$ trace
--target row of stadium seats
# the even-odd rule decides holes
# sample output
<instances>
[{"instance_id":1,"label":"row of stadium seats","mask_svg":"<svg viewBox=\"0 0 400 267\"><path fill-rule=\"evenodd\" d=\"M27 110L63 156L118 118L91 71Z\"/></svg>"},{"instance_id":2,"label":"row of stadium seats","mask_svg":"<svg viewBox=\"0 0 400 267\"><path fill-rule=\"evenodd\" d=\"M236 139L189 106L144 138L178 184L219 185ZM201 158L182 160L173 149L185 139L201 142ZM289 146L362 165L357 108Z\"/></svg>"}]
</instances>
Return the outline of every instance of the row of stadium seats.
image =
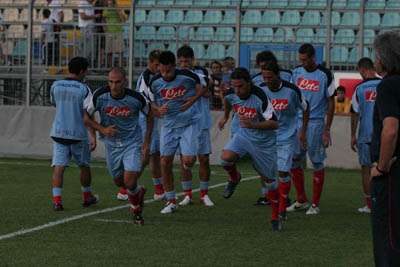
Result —
<instances>
[{"instance_id":1,"label":"row of stadium seats","mask_svg":"<svg viewBox=\"0 0 400 267\"><path fill-rule=\"evenodd\" d=\"M28 18L28 13L27 9L7 8L7 9L2 12L2 14L0 11L0 16L2 17L4 21L9 22L19 21L22 22L26 22ZM44 21L43 20L42 9L34 9L33 12L33 21L38 22ZM64 21L66 22L73 21L74 17L72 9L63 9L64 15Z\"/></svg>"},{"instance_id":2,"label":"row of stadium seats","mask_svg":"<svg viewBox=\"0 0 400 267\"><path fill-rule=\"evenodd\" d=\"M358 55L358 48L350 48L342 46L336 46L332 48L331 48L330 52L331 60L332 63L351 64L355 64L361 57L361 55ZM363 56L374 58L374 55L372 50L368 48L364 48Z\"/></svg>"}]
</instances>

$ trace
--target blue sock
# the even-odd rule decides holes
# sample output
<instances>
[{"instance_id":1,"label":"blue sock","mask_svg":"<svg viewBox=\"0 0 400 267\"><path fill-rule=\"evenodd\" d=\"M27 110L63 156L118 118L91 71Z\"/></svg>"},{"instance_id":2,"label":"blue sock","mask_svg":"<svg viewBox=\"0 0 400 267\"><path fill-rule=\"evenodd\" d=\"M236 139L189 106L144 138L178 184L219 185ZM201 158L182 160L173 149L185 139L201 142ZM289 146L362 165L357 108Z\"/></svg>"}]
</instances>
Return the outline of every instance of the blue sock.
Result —
<instances>
[{"instance_id":1,"label":"blue sock","mask_svg":"<svg viewBox=\"0 0 400 267\"><path fill-rule=\"evenodd\" d=\"M182 188L184 191L191 190L192 188L192 180L188 180L190 181L183 181L181 182L182 186Z\"/></svg>"},{"instance_id":2,"label":"blue sock","mask_svg":"<svg viewBox=\"0 0 400 267\"><path fill-rule=\"evenodd\" d=\"M261 188L261 193L263 197L267 197L266 196L268 192L268 188L263 186Z\"/></svg>"},{"instance_id":3,"label":"blue sock","mask_svg":"<svg viewBox=\"0 0 400 267\"><path fill-rule=\"evenodd\" d=\"M170 192L166 192L165 194L167 201L176 201L176 196L175 191L168 191Z\"/></svg>"},{"instance_id":4,"label":"blue sock","mask_svg":"<svg viewBox=\"0 0 400 267\"><path fill-rule=\"evenodd\" d=\"M200 189L201 191L208 190L209 184L209 182L207 181L200 181Z\"/></svg>"},{"instance_id":5,"label":"blue sock","mask_svg":"<svg viewBox=\"0 0 400 267\"><path fill-rule=\"evenodd\" d=\"M91 192L92 191L91 186L86 186L88 187L81 187L82 192Z\"/></svg>"},{"instance_id":6,"label":"blue sock","mask_svg":"<svg viewBox=\"0 0 400 267\"><path fill-rule=\"evenodd\" d=\"M62 188L58 187L53 187L52 189L52 193L53 197L60 196L62 195Z\"/></svg>"},{"instance_id":7,"label":"blue sock","mask_svg":"<svg viewBox=\"0 0 400 267\"><path fill-rule=\"evenodd\" d=\"M162 178L162 177L158 178L153 178L152 177L153 185L162 185L162 181L163 183Z\"/></svg>"}]
</instances>

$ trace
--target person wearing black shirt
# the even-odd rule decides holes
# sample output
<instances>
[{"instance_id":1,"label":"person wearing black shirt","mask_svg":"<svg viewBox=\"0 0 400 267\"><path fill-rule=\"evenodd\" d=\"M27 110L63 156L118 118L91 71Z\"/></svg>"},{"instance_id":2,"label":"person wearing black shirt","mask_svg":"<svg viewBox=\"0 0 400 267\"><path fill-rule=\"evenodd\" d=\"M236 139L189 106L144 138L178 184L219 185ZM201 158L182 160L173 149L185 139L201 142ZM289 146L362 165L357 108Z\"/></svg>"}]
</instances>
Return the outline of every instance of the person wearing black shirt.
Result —
<instances>
[{"instance_id":1,"label":"person wearing black shirt","mask_svg":"<svg viewBox=\"0 0 400 267\"><path fill-rule=\"evenodd\" d=\"M400 33L395 31L391 31L382 34L377 37L374 42L374 46L376 54L376 66L378 73L385 77L377 88L377 97L374 109L373 125L374 130L372 139L371 150L372 160L376 162L375 166L371 170L372 219L373 240L375 263L376 266L400 266L400 141L398 137L400 114Z\"/></svg>"}]
</instances>

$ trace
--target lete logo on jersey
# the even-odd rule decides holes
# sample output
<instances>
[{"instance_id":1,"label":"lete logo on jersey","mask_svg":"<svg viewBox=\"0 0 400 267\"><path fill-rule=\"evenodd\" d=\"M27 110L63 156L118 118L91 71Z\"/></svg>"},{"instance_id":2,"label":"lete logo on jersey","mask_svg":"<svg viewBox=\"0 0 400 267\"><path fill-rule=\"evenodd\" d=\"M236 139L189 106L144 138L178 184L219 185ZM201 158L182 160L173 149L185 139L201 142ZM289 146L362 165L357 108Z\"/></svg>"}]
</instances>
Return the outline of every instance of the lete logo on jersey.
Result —
<instances>
[{"instance_id":1,"label":"lete logo on jersey","mask_svg":"<svg viewBox=\"0 0 400 267\"><path fill-rule=\"evenodd\" d=\"M297 81L297 86L301 89L306 91L317 92L319 91L320 83L318 80L308 80L301 77Z\"/></svg>"},{"instance_id":2,"label":"lete logo on jersey","mask_svg":"<svg viewBox=\"0 0 400 267\"><path fill-rule=\"evenodd\" d=\"M255 108L247 107L242 106L238 104L234 104L233 107L233 111L239 115L248 118L252 119L253 118L257 115L257 112Z\"/></svg>"},{"instance_id":3,"label":"lete logo on jersey","mask_svg":"<svg viewBox=\"0 0 400 267\"><path fill-rule=\"evenodd\" d=\"M377 94L376 91L371 90L367 90L366 92L365 90L365 98L367 102L374 102L376 99Z\"/></svg>"},{"instance_id":4,"label":"lete logo on jersey","mask_svg":"<svg viewBox=\"0 0 400 267\"><path fill-rule=\"evenodd\" d=\"M175 88L167 89L162 89L160 93L161 93L162 98L166 100L171 100L184 96L186 92L186 88L182 85L180 86Z\"/></svg>"},{"instance_id":5,"label":"lete logo on jersey","mask_svg":"<svg viewBox=\"0 0 400 267\"><path fill-rule=\"evenodd\" d=\"M105 112L108 116L113 117L126 117L130 116L131 112L131 111L128 106L122 107L117 107L109 106L105 108Z\"/></svg>"},{"instance_id":6,"label":"lete logo on jersey","mask_svg":"<svg viewBox=\"0 0 400 267\"><path fill-rule=\"evenodd\" d=\"M288 99L273 99L271 102L273 107L275 111L280 111L289 109L288 108Z\"/></svg>"}]
</instances>

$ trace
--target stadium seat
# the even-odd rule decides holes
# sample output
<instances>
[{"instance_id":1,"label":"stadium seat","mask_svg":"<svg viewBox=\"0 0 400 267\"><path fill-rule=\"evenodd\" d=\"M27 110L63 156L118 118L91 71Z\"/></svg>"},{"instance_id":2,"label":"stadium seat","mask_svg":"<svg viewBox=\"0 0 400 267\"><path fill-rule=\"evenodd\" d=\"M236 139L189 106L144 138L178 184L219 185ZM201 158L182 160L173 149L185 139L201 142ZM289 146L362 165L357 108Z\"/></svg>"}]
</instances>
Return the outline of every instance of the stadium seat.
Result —
<instances>
[{"instance_id":1,"label":"stadium seat","mask_svg":"<svg viewBox=\"0 0 400 267\"><path fill-rule=\"evenodd\" d=\"M4 21L17 21L19 12L18 13L18 9L13 8L9 8L8 10L7 8L7 12L4 12L4 18L3 16Z\"/></svg>"},{"instance_id":2,"label":"stadium seat","mask_svg":"<svg viewBox=\"0 0 400 267\"><path fill-rule=\"evenodd\" d=\"M388 0L386 3L386 8L400 8L400 1L396 0Z\"/></svg>"},{"instance_id":3,"label":"stadium seat","mask_svg":"<svg viewBox=\"0 0 400 267\"><path fill-rule=\"evenodd\" d=\"M152 51L157 49L164 50L165 50L165 46L164 43L153 42L155 43L150 43L147 47L146 51L146 55L147 55Z\"/></svg>"},{"instance_id":4,"label":"stadium seat","mask_svg":"<svg viewBox=\"0 0 400 267\"><path fill-rule=\"evenodd\" d=\"M211 0L193 0L193 5L196 6L207 7L211 6Z\"/></svg>"},{"instance_id":5,"label":"stadium seat","mask_svg":"<svg viewBox=\"0 0 400 267\"><path fill-rule=\"evenodd\" d=\"M263 1L257 0L247 0L248 4L248 7L255 8L264 8L268 7L269 3L269 1L267 0ZM243 4L242 2L242 7L243 5ZM246 1L242 1L244 2Z\"/></svg>"},{"instance_id":6,"label":"stadium seat","mask_svg":"<svg viewBox=\"0 0 400 267\"><path fill-rule=\"evenodd\" d=\"M316 26L321 24L321 19L320 12L318 11L305 11L301 20L300 25L314 25Z\"/></svg>"},{"instance_id":7,"label":"stadium seat","mask_svg":"<svg viewBox=\"0 0 400 267\"><path fill-rule=\"evenodd\" d=\"M341 25L344 26L358 26L360 23L360 17L358 12L344 12L341 22Z\"/></svg>"},{"instance_id":8,"label":"stadium seat","mask_svg":"<svg viewBox=\"0 0 400 267\"><path fill-rule=\"evenodd\" d=\"M174 4L174 0L157 0L157 6L170 6Z\"/></svg>"},{"instance_id":9,"label":"stadium seat","mask_svg":"<svg viewBox=\"0 0 400 267\"><path fill-rule=\"evenodd\" d=\"M203 21L201 21L205 24L213 24L217 25L221 23L222 19L222 15L221 11L217 10L208 10L204 15Z\"/></svg>"},{"instance_id":10,"label":"stadium seat","mask_svg":"<svg viewBox=\"0 0 400 267\"><path fill-rule=\"evenodd\" d=\"M184 18L184 14L182 10L176 9L170 9L166 15L166 22L169 23L174 24L178 24L182 23L182 22Z\"/></svg>"},{"instance_id":11,"label":"stadium seat","mask_svg":"<svg viewBox=\"0 0 400 267\"><path fill-rule=\"evenodd\" d=\"M221 44L210 44L208 48L204 57L204 58L209 59L217 59L215 60L223 59L225 56L225 46Z\"/></svg>"},{"instance_id":12,"label":"stadium seat","mask_svg":"<svg viewBox=\"0 0 400 267\"><path fill-rule=\"evenodd\" d=\"M270 6L274 8L282 8L287 7L288 3L288 0L270 0Z\"/></svg>"},{"instance_id":13,"label":"stadium seat","mask_svg":"<svg viewBox=\"0 0 400 267\"><path fill-rule=\"evenodd\" d=\"M317 29L315 35L315 42L320 43L324 43L326 42L327 34L327 30L324 28L319 28L321 29ZM331 40L332 42L334 36L334 32L332 29L331 34Z\"/></svg>"},{"instance_id":14,"label":"stadium seat","mask_svg":"<svg viewBox=\"0 0 400 267\"><path fill-rule=\"evenodd\" d=\"M278 28L274 34L273 42L279 42L277 43L288 42L294 42L295 40L295 36L293 32L292 28Z\"/></svg>"},{"instance_id":15,"label":"stadium seat","mask_svg":"<svg viewBox=\"0 0 400 267\"><path fill-rule=\"evenodd\" d=\"M336 26L340 25L341 17L340 18L340 13L336 11L332 11L331 16L331 18L332 26ZM322 24L325 25L326 25L327 18L325 14L323 14L322 19Z\"/></svg>"},{"instance_id":16,"label":"stadium seat","mask_svg":"<svg viewBox=\"0 0 400 267\"><path fill-rule=\"evenodd\" d=\"M195 58L199 59L203 59L206 53L206 52L205 48L203 44L196 43L193 43L189 44L193 49L194 50Z\"/></svg>"},{"instance_id":17,"label":"stadium seat","mask_svg":"<svg viewBox=\"0 0 400 267\"><path fill-rule=\"evenodd\" d=\"M242 17L242 24L259 24L261 20L261 12L258 10L247 10Z\"/></svg>"},{"instance_id":18,"label":"stadium seat","mask_svg":"<svg viewBox=\"0 0 400 267\"><path fill-rule=\"evenodd\" d=\"M234 10L225 10L224 18L223 19L222 24L235 24L236 22L236 11Z\"/></svg>"},{"instance_id":19,"label":"stadium seat","mask_svg":"<svg viewBox=\"0 0 400 267\"><path fill-rule=\"evenodd\" d=\"M355 9L360 8L361 3L360 0L333 0L333 4L332 7L335 8L342 8Z\"/></svg>"},{"instance_id":20,"label":"stadium seat","mask_svg":"<svg viewBox=\"0 0 400 267\"><path fill-rule=\"evenodd\" d=\"M380 25L381 19L379 13L375 12L366 12L364 15L364 25L367 27L378 27Z\"/></svg>"},{"instance_id":21,"label":"stadium seat","mask_svg":"<svg viewBox=\"0 0 400 267\"><path fill-rule=\"evenodd\" d=\"M299 43L312 43L314 40L314 30L309 28L301 28L296 31L296 42Z\"/></svg>"},{"instance_id":22,"label":"stadium seat","mask_svg":"<svg viewBox=\"0 0 400 267\"><path fill-rule=\"evenodd\" d=\"M386 12L383 16L381 26L384 27L399 27L400 25L400 14L396 12Z\"/></svg>"},{"instance_id":23,"label":"stadium seat","mask_svg":"<svg viewBox=\"0 0 400 267\"><path fill-rule=\"evenodd\" d=\"M210 41L214 39L214 29L211 27L200 27L196 30L195 35L195 40L202 41Z\"/></svg>"},{"instance_id":24,"label":"stadium seat","mask_svg":"<svg viewBox=\"0 0 400 267\"><path fill-rule=\"evenodd\" d=\"M228 0L213 0L212 2L212 6L222 7L226 7L233 6L235 3L235 1L233 0L234 1Z\"/></svg>"},{"instance_id":25,"label":"stadium seat","mask_svg":"<svg viewBox=\"0 0 400 267\"><path fill-rule=\"evenodd\" d=\"M355 35L353 30L351 29L339 29L335 35L334 38L334 42L338 44L354 44L355 40Z\"/></svg>"},{"instance_id":26,"label":"stadium seat","mask_svg":"<svg viewBox=\"0 0 400 267\"><path fill-rule=\"evenodd\" d=\"M25 39L21 39L17 41L12 51L11 56L14 58L19 58L19 59L26 56L27 46L27 41Z\"/></svg>"},{"instance_id":27,"label":"stadium seat","mask_svg":"<svg viewBox=\"0 0 400 267\"><path fill-rule=\"evenodd\" d=\"M28 14L28 10L26 9L22 9L19 13L18 17L18 21L23 22L27 22Z\"/></svg>"},{"instance_id":28,"label":"stadium seat","mask_svg":"<svg viewBox=\"0 0 400 267\"><path fill-rule=\"evenodd\" d=\"M358 47L354 47L353 49L352 47L349 53L348 58L349 63L354 63L352 64L359 62L357 61L363 57L370 57L371 59L371 51L366 47L364 47L363 51L363 55L359 55L358 51Z\"/></svg>"},{"instance_id":29,"label":"stadium seat","mask_svg":"<svg viewBox=\"0 0 400 267\"><path fill-rule=\"evenodd\" d=\"M176 42L170 42L172 43L168 43L168 45L166 49L174 53L176 53L177 47L177 46Z\"/></svg>"},{"instance_id":30,"label":"stadium seat","mask_svg":"<svg viewBox=\"0 0 400 267\"><path fill-rule=\"evenodd\" d=\"M292 8L305 8L307 5L307 0L289 0L289 2L288 6Z\"/></svg>"},{"instance_id":31,"label":"stadium seat","mask_svg":"<svg viewBox=\"0 0 400 267\"><path fill-rule=\"evenodd\" d=\"M258 42L262 42L266 43L274 41L273 40L273 29L271 28L258 28L255 33L254 37L254 41Z\"/></svg>"},{"instance_id":32,"label":"stadium seat","mask_svg":"<svg viewBox=\"0 0 400 267\"><path fill-rule=\"evenodd\" d=\"M193 24L199 24L201 23L203 19L203 15L202 11L196 10L189 10L186 14L184 18L184 23Z\"/></svg>"},{"instance_id":33,"label":"stadium seat","mask_svg":"<svg viewBox=\"0 0 400 267\"><path fill-rule=\"evenodd\" d=\"M165 21L165 14L164 10L151 10L148 15L146 21L146 22L151 23L164 23Z\"/></svg>"},{"instance_id":34,"label":"stadium seat","mask_svg":"<svg viewBox=\"0 0 400 267\"><path fill-rule=\"evenodd\" d=\"M72 21L74 20L74 16L73 11L72 9L65 9L63 10L64 16L64 22Z\"/></svg>"},{"instance_id":35,"label":"stadium seat","mask_svg":"<svg viewBox=\"0 0 400 267\"><path fill-rule=\"evenodd\" d=\"M292 10L288 10L290 11L285 11L282 17L281 21L281 25L298 25L300 22L300 14L298 11Z\"/></svg>"},{"instance_id":36,"label":"stadium seat","mask_svg":"<svg viewBox=\"0 0 400 267\"><path fill-rule=\"evenodd\" d=\"M364 44L368 45L372 44L376 35L374 30L370 29L365 29L364 32Z\"/></svg>"},{"instance_id":37,"label":"stadium seat","mask_svg":"<svg viewBox=\"0 0 400 267\"><path fill-rule=\"evenodd\" d=\"M334 46L336 47L331 48L330 52L331 60L332 62L339 63L344 63L348 61L348 57L349 51L348 53L348 48L341 46Z\"/></svg>"},{"instance_id":38,"label":"stadium seat","mask_svg":"<svg viewBox=\"0 0 400 267\"><path fill-rule=\"evenodd\" d=\"M177 28L177 33L179 40L188 40L192 38L194 38L194 31L193 27L187 26L179 26L178 30Z\"/></svg>"},{"instance_id":39,"label":"stadium seat","mask_svg":"<svg viewBox=\"0 0 400 267\"><path fill-rule=\"evenodd\" d=\"M215 36L216 41L230 41L234 40L235 36L234 29L231 27L218 27L216 31Z\"/></svg>"},{"instance_id":40,"label":"stadium seat","mask_svg":"<svg viewBox=\"0 0 400 267\"><path fill-rule=\"evenodd\" d=\"M137 4L140 6L156 6L156 0L141 0L137 1ZM127 6L125 3L124 6ZM121 6L120 4L119 6Z\"/></svg>"},{"instance_id":41,"label":"stadium seat","mask_svg":"<svg viewBox=\"0 0 400 267\"><path fill-rule=\"evenodd\" d=\"M365 5L367 9L384 9L386 5L386 0L367 0Z\"/></svg>"},{"instance_id":42,"label":"stadium seat","mask_svg":"<svg viewBox=\"0 0 400 267\"><path fill-rule=\"evenodd\" d=\"M175 39L176 37L176 32L174 28L175 27L169 26L163 26L159 28L156 34L156 39L159 40L168 40Z\"/></svg>"},{"instance_id":43,"label":"stadium seat","mask_svg":"<svg viewBox=\"0 0 400 267\"><path fill-rule=\"evenodd\" d=\"M236 57L236 49L234 45L230 45L226 50L225 56L230 57Z\"/></svg>"},{"instance_id":44,"label":"stadium seat","mask_svg":"<svg viewBox=\"0 0 400 267\"><path fill-rule=\"evenodd\" d=\"M6 30L7 38L12 38L10 39L17 38L26 38L25 33L25 31L23 25L10 25L7 31Z\"/></svg>"},{"instance_id":45,"label":"stadium seat","mask_svg":"<svg viewBox=\"0 0 400 267\"><path fill-rule=\"evenodd\" d=\"M135 38L139 39L139 40L154 39L156 35L156 31L155 27L151 26L141 26L135 35Z\"/></svg>"},{"instance_id":46,"label":"stadium seat","mask_svg":"<svg viewBox=\"0 0 400 267\"><path fill-rule=\"evenodd\" d=\"M136 9L135 12L135 23L143 23L146 19L146 11L141 9Z\"/></svg>"},{"instance_id":47,"label":"stadium seat","mask_svg":"<svg viewBox=\"0 0 400 267\"><path fill-rule=\"evenodd\" d=\"M276 25L280 24L280 15L279 11L275 10L269 10L265 11L261 19L261 24L266 25Z\"/></svg>"},{"instance_id":48,"label":"stadium seat","mask_svg":"<svg viewBox=\"0 0 400 267\"><path fill-rule=\"evenodd\" d=\"M309 2L308 6L314 8L318 8L327 7L327 0L309 0Z\"/></svg>"},{"instance_id":49,"label":"stadium seat","mask_svg":"<svg viewBox=\"0 0 400 267\"><path fill-rule=\"evenodd\" d=\"M240 38L242 42L249 42L253 41L254 33L253 28L246 27L242 27L240 33Z\"/></svg>"},{"instance_id":50,"label":"stadium seat","mask_svg":"<svg viewBox=\"0 0 400 267\"><path fill-rule=\"evenodd\" d=\"M175 4L178 6L191 6L193 5L193 1L191 0L175 0Z\"/></svg>"}]
</instances>

